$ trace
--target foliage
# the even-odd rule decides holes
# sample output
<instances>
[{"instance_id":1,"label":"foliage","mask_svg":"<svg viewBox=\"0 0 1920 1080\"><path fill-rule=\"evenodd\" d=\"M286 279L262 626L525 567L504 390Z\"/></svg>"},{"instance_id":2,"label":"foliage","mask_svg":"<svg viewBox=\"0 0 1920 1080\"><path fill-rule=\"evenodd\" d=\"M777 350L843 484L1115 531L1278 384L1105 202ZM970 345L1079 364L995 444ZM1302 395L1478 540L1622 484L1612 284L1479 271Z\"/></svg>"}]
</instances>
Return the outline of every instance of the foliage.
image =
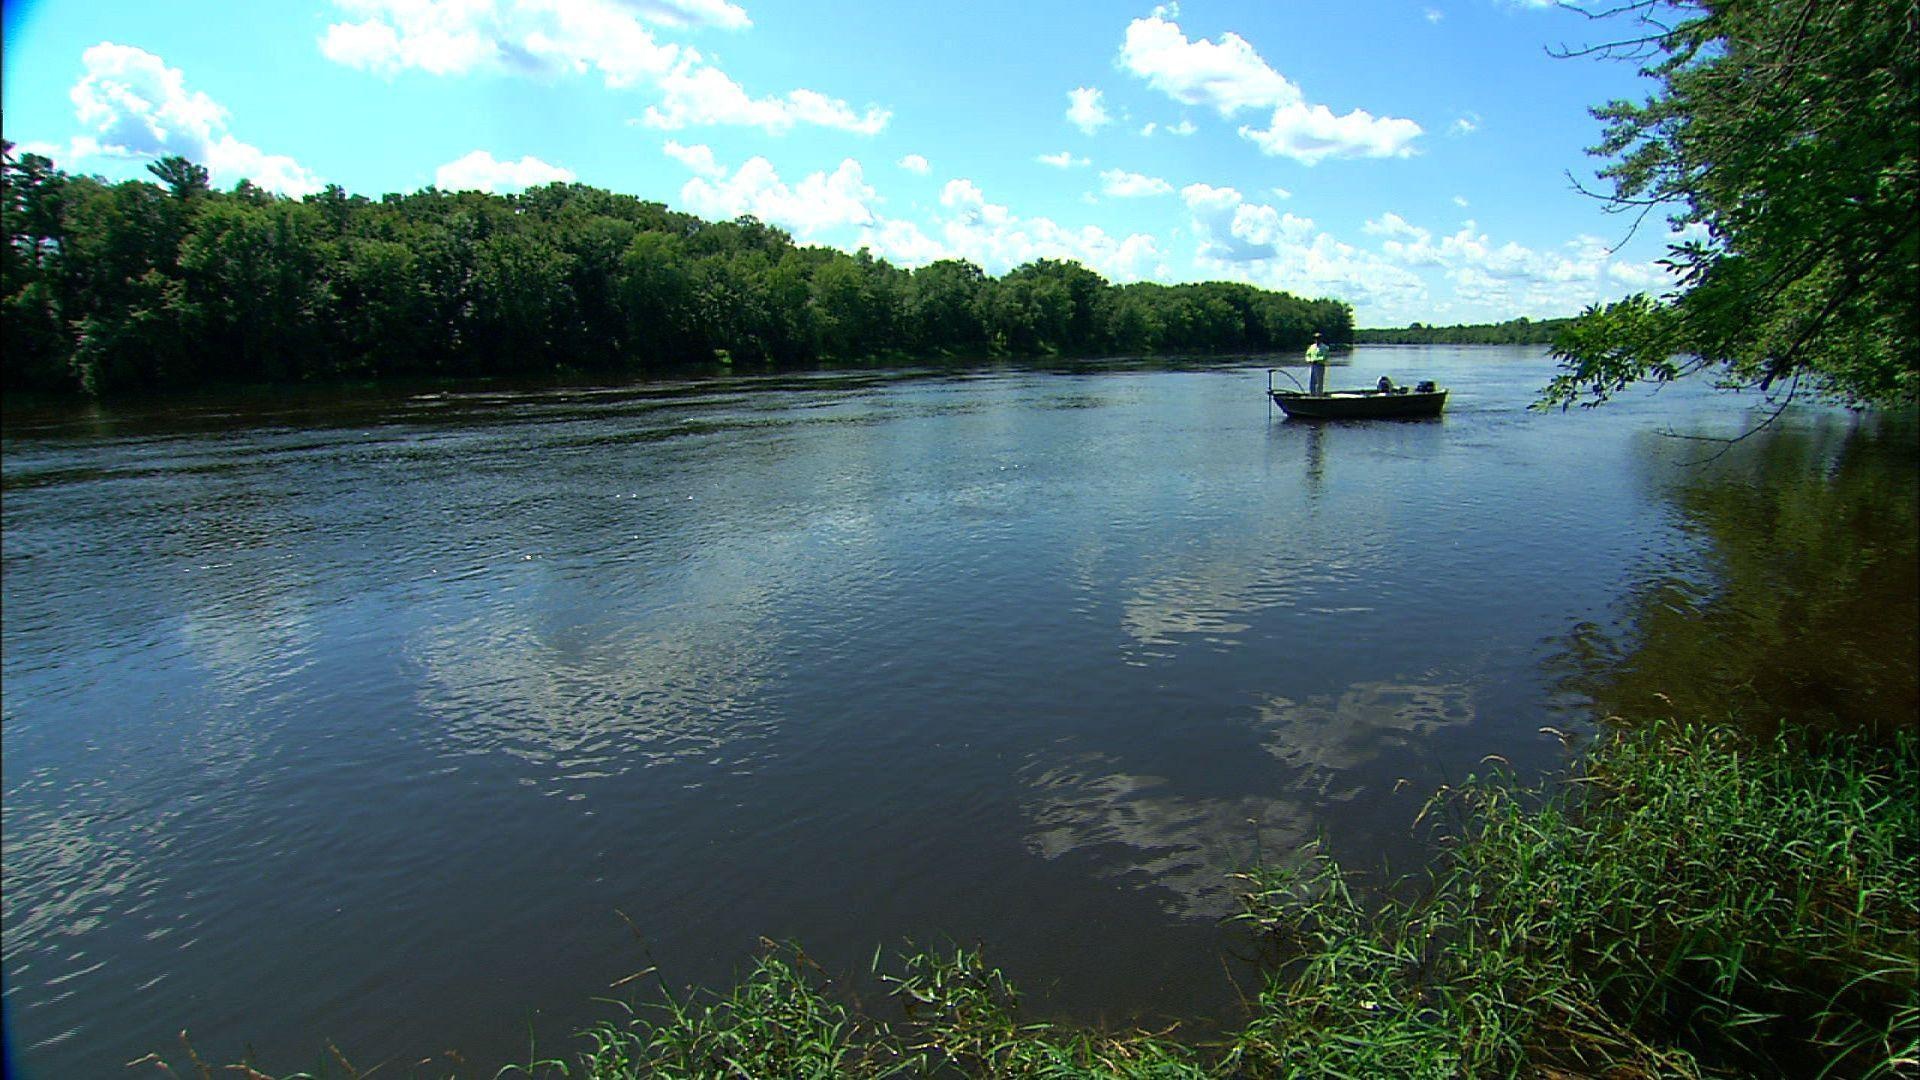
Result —
<instances>
[{"instance_id":1,"label":"foliage","mask_svg":"<svg viewBox=\"0 0 1920 1080\"><path fill-rule=\"evenodd\" d=\"M1246 1039L1256 1071L1306 1075L1510 1075L1533 1071L1578 1075L1909 1075L1920 1060L1920 751L1905 733L1890 751L1854 739L1744 744L1732 729L1664 722L1620 735L1596 754L1581 781L1542 805L1500 782L1470 782L1443 803L1461 814L1456 855L1419 898L1367 911L1349 895L1338 863L1320 857L1309 875L1254 874L1248 918L1305 943L1300 976L1270 985Z\"/></svg>"},{"instance_id":2,"label":"foliage","mask_svg":"<svg viewBox=\"0 0 1920 1080\"><path fill-rule=\"evenodd\" d=\"M107 394L232 383L427 375L456 376L580 371L630 373L729 359L774 364L848 360L906 352L1068 354L1298 350L1318 331L1341 340L1352 327L1348 305L1226 283L1115 286L1079 264L1042 258L994 279L969 262L947 259L909 272L871 256L795 245L789 235L749 217L712 223L640 199L576 184L553 184L510 196L428 190L371 200L334 187L296 201L242 183L229 193L210 189L205 168L174 156L150 166L156 180L115 183L61 173L43 156L13 153L9 144L0 178L7 234L0 270L7 390Z\"/></svg>"},{"instance_id":3,"label":"foliage","mask_svg":"<svg viewBox=\"0 0 1920 1080\"><path fill-rule=\"evenodd\" d=\"M1573 319L1548 319L1535 321L1526 316L1493 324L1458 324L1450 326L1433 326L1415 322L1404 328L1356 329L1352 335L1355 344L1550 344L1558 333L1572 323Z\"/></svg>"},{"instance_id":4,"label":"foliage","mask_svg":"<svg viewBox=\"0 0 1920 1080\"><path fill-rule=\"evenodd\" d=\"M1196 1080L1207 1075L1191 1049L1143 1034L1107 1035L1017 1020L1017 994L999 970L988 967L978 951L914 952L901 959L904 973L886 976L902 1018L890 1024L850 1010L834 996L831 978L797 946L769 943L746 978L726 995L681 997L668 993L656 1004L641 1007L627 1024L604 1023L586 1034L591 1047L579 1060L584 1076L601 1080L635 1077L772 1077L871 1078L932 1075L1011 1077L1135 1077L1153 1080Z\"/></svg>"},{"instance_id":5,"label":"foliage","mask_svg":"<svg viewBox=\"0 0 1920 1080\"><path fill-rule=\"evenodd\" d=\"M1920 7L1907 0L1640 0L1599 15L1634 18L1647 35L1588 51L1651 61L1643 71L1660 83L1659 93L1642 103L1616 101L1593 112L1606 126L1594 153L1613 160L1599 175L1612 182L1611 207L1642 215L1664 206L1687 239L1671 247L1668 264L1677 277L1677 292L1658 301L1641 295L1591 310L1554 344L1564 370L1547 388L1542 405L1597 404L1635 381L1713 370L1730 386L1803 386L1852 405L1893 404L1920 399L1920 215Z\"/></svg>"}]
</instances>

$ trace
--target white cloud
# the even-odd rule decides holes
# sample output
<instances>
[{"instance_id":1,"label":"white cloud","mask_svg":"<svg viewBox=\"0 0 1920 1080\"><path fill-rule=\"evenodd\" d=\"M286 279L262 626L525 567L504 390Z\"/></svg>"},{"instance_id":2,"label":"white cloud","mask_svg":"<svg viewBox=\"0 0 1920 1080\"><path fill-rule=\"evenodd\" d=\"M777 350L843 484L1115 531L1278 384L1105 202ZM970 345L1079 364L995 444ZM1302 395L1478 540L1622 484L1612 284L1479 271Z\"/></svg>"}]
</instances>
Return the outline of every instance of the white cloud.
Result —
<instances>
[{"instance_id":1,"label":"white cloud","mask_svg":"<svg viewBox=\"0 0 1920 1080\"><path fill-rule=\"evenodd\" d=\"M931 168L930 163L924 156L917 154L907 154L897 162L898 167L918 175L929 175Z\"/></svg>"},{"instance_id":2,"label":"white cloud","mask_svg":"<svg viewBox=\"0 0 1920 1080\"><path fill-rule=\"evenodd\" d=\"M1090 159L1086 157L1076 157L1069 151L1063 150L1056 154L1041 155L1036 158L1038 162L1057 168L1064 169L1074 167L1082 167L1090 164Z\"/></svg>"},{"instance_id":3,"label":"white cloud","mask_svg":"<svg viewBox=\"0 0 1920 1080\"><path fill-rule=\"evenodd\" d=\"M1286 156L1310 165L1330 157L1410 157L1412 141L1424 132L1417 123L1406 119L1374 115L1360 108L1339 116L1323 105L1307 103L1299 87L1269 65L1245 38L1225 32L1218 41L1189 40L1179 26L1161 13L1130 23L1118 59L1120 66L1178 102L1214 108L1223 118L1248 109L1273 109L1268 127L1242 126L1238 132L1271 156Z\"/></svg>"},{"instance_id":4,"label":"white cloud","mask_svg":"<svg viewBox=\"0 0 1920 1080\"><path fill-rule=\"evenodd\" d=\"M435 174L435 187L448 191L471 190L494 193L515 191L552 182L572 182L576 177L572 171L545 162L529 155L515 161L496 160L489 151L477 149L462 157L439 167Z\"/></svg>"},{"instance_id":5,"label":"white cloud","mask_svg":"<svg viewBox=\"0 0 1920 1080\"><path fill-rule=\"evenodd\" d=\"M1448 134L1452 136L1462 136L1474 133L1480 128L1481 118L1477 113L1469 112L1455 119L1448 129Z\"/></svg>"},{"instance_id":6,"label":"white cloud","mask_svg":"<svg viewBox=\"0 0 1920 1080\"><path fill-rule=\"evenodd\" d=\"M1241 193L1230 187L1216 187L1203 183L1194 183L1181 188L1181 194L1188 207L1195 210L1206 209L1214 211L1229 211L1243 201Z\"/></svg>"},{"instance_id":7,"label":"white cloud","mask_svg":"<svg viewBox=\"0 0 1920 1080\"><path fill-rule=\"evenodd\" d=\"M1146 80L1150 86L1183 103L1213 107L1224 117L1244 108L1265 107L1297 102L1302 98L1298 88L1264 61L1246 40L1233 33L1223 34L1219 42L1189 41L1176 23L1159 13L1130 23L1118 59L1123 69Z\"/></svg>"},{"instance_id":8,"label":"white cloud","mask_svg":"<svg viewBox=\"0 0 1920 1080\"><path fill-rule=\"evenodd\" d=\"M1333 295L1360 305L1416 307L1426 302L1428 287L1417 274L1320 231L1313 220L1281 212L1268 205L1248 203L1236 189L1193 183L1180 191L1192 215L1192 230L1200 245L1195 267L1217 276L1309 296Z\"/></svg>"},{"instance_id":9,"label":"white cloud","mask_svg":"<svg viewBox=\"0 0 1920 1080\"><path fill-rule=\"evenodd\" d=\"M330 25L319 41L322 53L334 62L391 77L409 69L445 76L479 71L553 77L597 74L608 88L647 87L661 92L662 100L645 111L644 124L671 131L695 124L748 125L778 134L803 123L871 135L885 126L891 114L873 105L863 111L813 90L798 89L776 96L754 98L692 46L660 41L649 26L743 29L751 24L743 9L720 0L408 0L334 0L337 7L358 20Z\"/></svg>"},{"instance_id":10,"label":"white cloud","mask_svg":"<svg viewBox=\"0 0 1920 1080\"><path fill-rule=\"evenodd\" d=\"M641 120L646 126L664 130L677 130L694 125L727 125L757 127L771 134L781 134L801 123L871 135L885 128L891 112L872 106L860 114L845 102L805 89L791 91L782 98L753 98L724 73L715 67L684 63L658 81L666 97L660 105L648 107Z\"/></svg>"},{"instance_id":11,"label":"white cloud","mask_svg":"<svg viewBox=\"0 0 1920 1080\"><path fill-rule=\"evenodd\" d=\"M1096 88L1082 87L1068 92L1069 105L1065 117L1084 133L1090 135L1113 121L1102 103L1103 93Z\"/></svg>"},{"instance_id":12,"label":"white cloud","mask_svg":"<svg viewBox=\"0 0 1920 1080\"><path fill-rule=\"evenodd\" d=\"M730 30L740 30L751 26L751 20L743 9L725 0L625 0L624 6L632 9L647 21L678 28L713 27Z\"/></svg>"},{"instance_id":13,"label":"white cloud","mask_svg":"<svg viewBox=\"0 0 1920 1080\"><path fill-rule=\"evenodd\" d=\"M1190 121L1183 119L1180 123L1166 128L1169 134L1183 137L1192 135L1197 131L1197 127Z\"/></svg>"},{"instance_id":14,"label":"white cloud","mask_svg":"<svg viewBox=\"0 0 1920 1080\"><path fill-rule=\"evenodd\" d=\"M608 87L627 87L644 78L658 78L697 51L657 40L633 8L614 0L460 0L436 3L422 0L334 0L337 7L359 21L331 24L320 40L321 53L335 62L389 76L413 68L437 75L456 75L478 70L498 70L553 76L597 71Z\"/></svg>"},{"instance_id":15,"label":"white cloud","mask_svg":"<svg viewBox=\"0 0 1920 1080\"><path fill-rule=\"evenodd\" d=\"M880 219L877 223L862 230L855 247L864 247L895 264L910 268L920 267L953 255L938 241L929 237L914 223L898 219Z\"/></svg>"},{"instance_id":16,"label":"white cloud","mask_svg":"<svg viewBox=\"0 0 1920 1080\"><path fill-rule=\"evenodd\" d=\"M1464 196L1455 194L1452 198L1452 202L1458 207L1463 208L1468 208L1470 204L1469 200Z\"/></svg>"},{"instance_id":17,"label":"white cloud","mask_svg":"<svg viewBox=\"0 0 1920 1080\"><path fill-rule=\"evenodd\" d=\"M1423 230L1418 229L1398 214L1386 211L1380 218L1366 221L1362 227L1363 233L1394 238L1406 237L1412 238L1423 234Z\"/></svg>"},{"instance_id":18,"label":"white cloud","mask_svg":"<svg viewBox=\"0 0 1920 1080\"><path fill-rule=\"evenodd\" d=\"M1338 117L1324 106L1295 103L1276 109L1267 128L1240 127L1239 134L1259 146L1267 156L1285 156L1311 166L1329 157L1405 157L1413 155L1412 142L1423 130L1412 120L1388 117L1377 118L1360 108Z\"/></svg>"},{"instance_id":19,"label":"white cloud","mask_svg":"<svg viewBox=\"0 0 1920 1080\"><path fill-rule=\"evenodd\" d=\"M866 181L860 163L845 158L833 172L814 172L792 186L783 181L770 160L756 155L731 173L723 167L692 178L680 190L682 209L706 218L723 220L749 214L767 222L789 228L798 236L807 237L840 227L874 225L877 221L877 193Z\"/></svg>"},{"instance_id":20,"label":"white cloud","mask_svg":"<svg viewBox=\"0 0 1920 1080\"><path fill-rule=\"evenodd\" d=\"M1386 213L1362 226L1365 233L1382 238L1380 246L1382 257L1399 266L1437 270L1454 286L1456 301L1465 303L1475 318L1505 318L1517 313L1564 313L1617 295L1619 282L1646 289L1666 277L1657 264L1615 260L1611 248L1600 238L1581 234L1554 250L1539 250L1514 242L1496 243L1470 220L1453 233L1436 236L1431 230L1413 224L1396 214Z\"/></svg>"},{"instance_id":21,"label":"white cloud","mask_svg":"<svg viewBox=\"0 0 1920 1080\"><path fill-rule=\"evenodd\" d=\"M1096 226L1066 227L1044 217L1022 218L1003 205L991 203L971 180L959 179L947 183L940 200L944 213L939 223L945 249L954 257L967 258L995 275L1038 258L1073 259L1117 282L1168 276L1157 242L1151 235L1137 233L1117 238Z\"/></svg>"},{"instance_id":22,"label":"white cloud","mask_svg":"<svg viewBox=\"0 0 1920 1080\"><path fill-rule=\"evenodd\" d=\"M724 176L727 170L717 162L711 148L705 145L684 145L672 140L667 140L662 148L665 153L685 166L696 175L712 178Z\"/></svg>"},{"instance_id":23,"label":"white cloud","mask_svg":"<svg viewBox=\"0 0 1920 1080\"><path fill-rule=\"evenodd\" d=\"M1116 169L1101 172L1102 193L1108 196L1125 198L1155 196L1173 193L1173 186L1163 179Z\"/></svg>"},{"instance_id":24,"label":"white cloud","mask_svg":"<svg viewBox=\"0 0 1920 1080\"><path fill-rule=\"evenodd\" d=\"M78 136L58 154L69 162L94 157L128 160L149 160L168 155L184 156L206 167L214 184L228 186L244 178L267 190L298 196L320 191L323 182L291 157L271 154L236 138L227 129L228 111L203 92L189 91L181 70L168 67L159 56L137 48L103 41L82 54L83 76L69 91L77 120L89 133Z\"/></svg>"},{"instance_id":25,"label":"white cloud","mask_svg":"<svg viewBox=\"0 0 1920 1080\"><path fill-rule=\"evenodd\" d=\"M1293 194L1290 190L1279 187L1273 187L1268 189L1273 196L1283 200L1287 200L1292 198Z\"/></svg>"},{"instance_id":26,"label":"white cloud","mask_svg":"<svg viewBox=\"0 0 1920 1080\"><path fill-rule=\"evenodd\" d=\"M1437 24L1443 20L1444 15L1440 10L1433 8L1427 8L1424 12L1424 16L1427 21L1432 24Z\"/></svg>"}]
</instances>

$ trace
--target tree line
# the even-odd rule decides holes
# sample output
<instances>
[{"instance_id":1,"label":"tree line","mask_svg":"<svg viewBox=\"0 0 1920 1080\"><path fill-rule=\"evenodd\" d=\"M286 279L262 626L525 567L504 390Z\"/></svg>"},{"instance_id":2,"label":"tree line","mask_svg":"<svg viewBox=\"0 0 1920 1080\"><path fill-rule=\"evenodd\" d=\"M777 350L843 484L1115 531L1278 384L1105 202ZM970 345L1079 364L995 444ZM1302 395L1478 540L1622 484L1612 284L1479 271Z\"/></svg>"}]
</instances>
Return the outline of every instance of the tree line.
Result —
<instances>
[{"instance_id":1,"label":"tree line","mask_svg":"<svg viewBox=\"0 0 1920 1080\"><path fill-rule=\"evenodd\" d=\"M1436 326L1414 322L1404 328L1361 328L1352 332L1355 344L1552 344L1557 334L1575 321L1572 317L1538 320L1520 317L1497 323Z\"/></svg>"},{"instance_id":2,"label":"tree line","mask_svg":"<svg viewBox=\"0 0 1920 1080\"><path fill-rule=\"evenodd\" d=\"M908 271L871 255L796 244L788 233L749 217L713 223L640 198L578 184L556 183L509 195L427 190L372 199L334 187L294 200L242 181L228 192L211 188L205 168L176 156L149 165L153 179L120 182L64 173L44 156L14 153L5 146L3 191L7 238L1 270L6 389L77 394L136 393L209 384L578 372L636 373L722 359L785 365L899 354L1072 354L1294 350L1320 332L1335 341L1351 337L1351 307L1235 283L1115 285L1075 262L1041 258L993 278L968 261L947 259Z\"/></svg>"}]
</instances>

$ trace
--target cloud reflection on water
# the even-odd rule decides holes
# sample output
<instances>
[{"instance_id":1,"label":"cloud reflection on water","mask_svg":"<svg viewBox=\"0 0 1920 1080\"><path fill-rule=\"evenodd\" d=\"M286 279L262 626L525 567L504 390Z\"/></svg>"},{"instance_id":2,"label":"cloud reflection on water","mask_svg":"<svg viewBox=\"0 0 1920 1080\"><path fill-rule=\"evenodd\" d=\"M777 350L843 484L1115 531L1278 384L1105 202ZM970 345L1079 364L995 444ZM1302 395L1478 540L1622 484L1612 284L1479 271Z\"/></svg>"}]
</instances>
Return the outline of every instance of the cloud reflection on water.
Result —
<instances>
[{"instance_id":1,"label":"cloud reflection on water","mask_svg":"<svg viewBox=\"0 0 1920 1080\"><path fill-rule=\"evenodd\" d=\"M1357 683L1334 695L1315 696L1298 702L1279 696L1270 697L1259 709L1264 748L1276 759L1304 770L1303 786L1326 799L1351 799L1363 789L1353 771L1394 749L1414 746L1445 728L1470 726L1476 718L1470 689L1461 684L1424 684L1383 681Z\"/></svg>"},{"instance_id":2,"label":"cloud reflection on water","mask_svg":"<svg viewBox=\"0 0 1920 1080\"><path fill-rule=\"evenodd\" d=\"M1249 866L1260 852L1278 853L1294 850L1307 838L1310 826L1305 805L1287 798L1253 795L1225 798L1189 797L1170 790L1167 778L1117 771L1114 757L1089 751L1052 767L1031 769L1027 781L1032 792L1025 809L1033 825L1025 840L1030 851L1049 860L1111 848L1097 874L1122 885L1159 890L1161 904L1169 914L1186 918L1221 918L1238 910L1228 875Z\"/></svg>"},{"instance_id":3,"label":"cloud reflection on water","mask_svg":"<svg viewBox=\"0 0 1920 1080\"><path fill-rule=\"evenodd\" d=\"M1025 841L1032 852L1049 860L1075 856L1096 860L1098 876L1131 887L1161 891L1164 910L1183 918L1219 918L1237 911L1231 875L1256 861L1290 858L1325 820L1325 803L1350 801L1373 785L1364 767L1400 748L1419 753L1421 743L1447 729L1472 725L1476 716L1469 689L1463 685L1378 681L1355 684L1338 693L1297 702L1277 695L1262 701L1252 722L1268 755L1289 767L1289 779L1275 778L1272 789L1229 795L1184 794L1169 777L1123 771L1116 757L1099 751L1079 752L1053 764L1038 759L1023 772L1030 792L1024 808L1031 825Z\"/></svg>"}]
</instances>

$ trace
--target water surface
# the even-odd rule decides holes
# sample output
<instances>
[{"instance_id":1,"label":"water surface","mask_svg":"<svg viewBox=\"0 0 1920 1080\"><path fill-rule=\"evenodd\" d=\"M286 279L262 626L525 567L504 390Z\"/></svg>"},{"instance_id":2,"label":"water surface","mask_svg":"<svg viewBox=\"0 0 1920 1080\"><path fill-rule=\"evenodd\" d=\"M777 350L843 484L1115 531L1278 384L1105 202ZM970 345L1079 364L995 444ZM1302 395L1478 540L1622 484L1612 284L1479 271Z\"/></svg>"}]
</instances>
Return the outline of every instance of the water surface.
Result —
<instances>
[{"instance_id":1,"label":"water surface","mask_svg":"<svg viewBox=\"0 0 1920 1080\"><path fill-rule=\"evenodd\" d=\"M410 1063L456 1047L470 1062L497 1063L609 1014L588 999L650 963L672 984L725 982L765 937L797 939L836 974L863 971L876 945L982 943L1046 1014L1093 1020L1232 1019L1245 965L1226 873L1322 835L1361 862L1407 867L1422 857L1409 826L1426 794L1499 754L1529 774L1564 760L1542 725L1582 731L1626 700L1682 684L1718 707L1754 680L1713 687L1762 626L1775 653L1815 658L1793 628L1809 624L1848 667L1802 662L1896 710L1912 685L1914 429L1796 405L1760 435L1729 446L1672 436L1738 436L1767 415L1696 385L1562 415L1525 411L1551 369L1536 349L1361 348L1336 384L1435 377L1454 390L1439 422L1310 424L1269 413L1264 361L753 376L627 386L277 396L7 417L4 450L4 1004L15 1063L31 1076L105 1075L190 1028L204 1057L301 1067L331 1038L361 1065ZM1764 523L1825 575L1800 590L1808 612L1755 611L1793 572L1727 544Z\"/></svg>"}]
</instances>

